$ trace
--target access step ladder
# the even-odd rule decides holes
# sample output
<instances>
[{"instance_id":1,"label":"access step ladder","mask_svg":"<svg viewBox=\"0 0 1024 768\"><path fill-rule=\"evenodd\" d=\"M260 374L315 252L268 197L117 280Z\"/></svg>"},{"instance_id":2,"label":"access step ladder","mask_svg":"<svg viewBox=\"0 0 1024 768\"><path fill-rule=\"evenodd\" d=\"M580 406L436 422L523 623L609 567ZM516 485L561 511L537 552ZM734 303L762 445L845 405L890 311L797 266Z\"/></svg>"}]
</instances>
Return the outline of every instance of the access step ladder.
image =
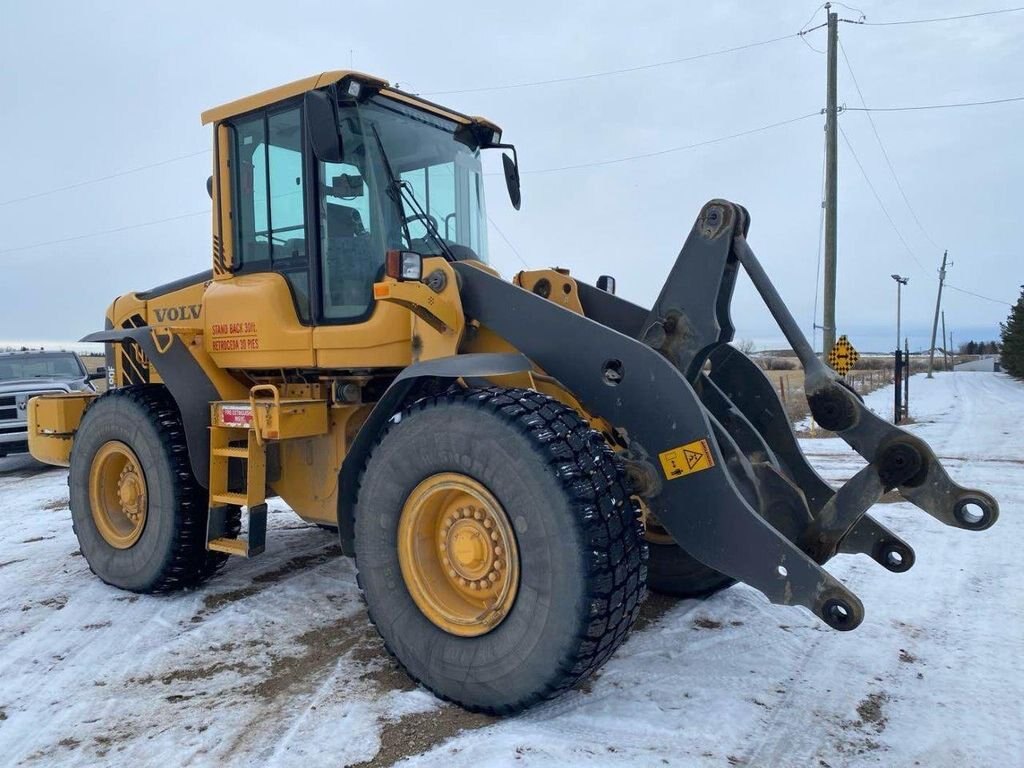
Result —
<instances>
[{"instance_id":1,"label":"access step ladder","mask_svg":"<svg viewBox=\"0 0 1024 768\"><path fill-rule=\"evenodd\" d=\"M248 401L222 401L211 403L209 495L209 511L206 538L207 550L248 557L262 553L265 549L267 517L267 442L311 437L328 433L328 419L327 400L304 398L282 398L278 386L265 384L252 387ZM248 516L248 538L236 537L237 531L233 530L233 511L244 507ZM244 477L244 489L239 488L232 485L232 478ZM232 473L232 466L238 466L244 471Z\"/></svg>"}]
</instances>

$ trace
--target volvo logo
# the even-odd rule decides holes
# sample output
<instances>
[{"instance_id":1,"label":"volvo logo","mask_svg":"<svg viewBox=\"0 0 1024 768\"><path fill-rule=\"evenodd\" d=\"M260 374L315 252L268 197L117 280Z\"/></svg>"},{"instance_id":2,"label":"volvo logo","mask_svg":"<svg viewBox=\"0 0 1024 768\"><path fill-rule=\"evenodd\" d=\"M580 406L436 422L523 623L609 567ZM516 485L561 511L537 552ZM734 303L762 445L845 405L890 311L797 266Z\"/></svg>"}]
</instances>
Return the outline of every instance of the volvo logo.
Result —
<instances>
[{"instance_id":1,"label":"volvo logo","mask_svg":"<svg viewBox=\"0 0 1024 768\"><path fill-rule=\"evenodd\" d=\"M176 307L162 308L155 308L154 312L157 322L162 323L166 321L175 322L200 319L202 307L201 303L194 305L184 305Z\"/></svg>"}]
</instances>

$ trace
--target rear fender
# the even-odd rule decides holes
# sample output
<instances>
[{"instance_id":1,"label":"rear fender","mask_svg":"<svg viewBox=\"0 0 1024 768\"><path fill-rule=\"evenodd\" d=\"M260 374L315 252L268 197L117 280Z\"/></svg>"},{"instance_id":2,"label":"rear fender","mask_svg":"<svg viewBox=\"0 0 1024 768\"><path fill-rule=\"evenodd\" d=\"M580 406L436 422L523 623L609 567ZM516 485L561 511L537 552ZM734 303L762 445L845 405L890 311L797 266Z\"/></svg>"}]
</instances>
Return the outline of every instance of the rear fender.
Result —
<instances>
[{"instance_id":1,"label":"rear fender","mask_svg":"<svg viewBox=\"0 0 1024 768\"><path fill-rule=\"evenodd\" d=\"M148 326L138 328L109 330L92 334L83 338L82 342L100 342L112 344L122 344L129 341L138 345L157 372L178 406L183 424L193 473L202 487L209 488L210 420L210 402L241 395L247 389L238 383L239 391L221 393L199 361L190 351L185 336L195 334L180 334L171 329L156 329Z\"/></svg>"}]
</instances>

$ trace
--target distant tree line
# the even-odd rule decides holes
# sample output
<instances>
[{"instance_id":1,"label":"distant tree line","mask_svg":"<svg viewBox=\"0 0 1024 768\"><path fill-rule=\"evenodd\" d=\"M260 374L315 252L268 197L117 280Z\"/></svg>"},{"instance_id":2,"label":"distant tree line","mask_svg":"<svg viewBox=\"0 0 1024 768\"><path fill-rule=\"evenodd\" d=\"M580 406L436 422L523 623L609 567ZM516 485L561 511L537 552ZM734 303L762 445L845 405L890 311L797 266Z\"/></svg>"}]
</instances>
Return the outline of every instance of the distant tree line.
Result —
<instances>
[{"instance_id":1,"label":"distant tree line","mask_svg":"<svg viewBox=\"0 0 1024 768\"><path fill-rule=\"evenodd\" d=\"M968 355L995 355L1000 353L1000 344L995 341L977 341L972 340L960 344L957 350L959 354Z\"/></svg>"},{"instance_id":2,"label":"distant tree line","mask_svg":"<svg viewBox=\"0 0 1024 768\"><path fill-rule=\"evenodd\" d=\"M1001 324L1002 354L1001 358L1003 366L1008 373L1017 378L1024 378L1024 286L1021 286L1021 294L1016 303L1011 310L1006 322Z\"/></svg>"}]
</instances>

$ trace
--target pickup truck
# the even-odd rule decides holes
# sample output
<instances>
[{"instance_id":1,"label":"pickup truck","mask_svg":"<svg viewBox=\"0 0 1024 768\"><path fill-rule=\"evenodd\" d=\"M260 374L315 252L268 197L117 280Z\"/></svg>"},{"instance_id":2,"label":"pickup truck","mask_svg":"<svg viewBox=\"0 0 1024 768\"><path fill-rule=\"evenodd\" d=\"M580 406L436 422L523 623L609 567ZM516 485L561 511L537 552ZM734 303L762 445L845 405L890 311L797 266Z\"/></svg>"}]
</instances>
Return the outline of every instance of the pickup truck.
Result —
<instances>
[{"instance_id":1,"label":"pickup truck","mask_svg":"<svg viewBox=\"0 0 1024 768\"><path fill-rule=\"evenodd\" d=\"M72 352L32 350L28 351L0 352L0 459L11 453L27 452L27 405L29 399L41 394L90 390L95 391L92 381L106 377L106 371L102 368L95 373L90 373L78 355Z\"/></svg>"}]
</instances>

